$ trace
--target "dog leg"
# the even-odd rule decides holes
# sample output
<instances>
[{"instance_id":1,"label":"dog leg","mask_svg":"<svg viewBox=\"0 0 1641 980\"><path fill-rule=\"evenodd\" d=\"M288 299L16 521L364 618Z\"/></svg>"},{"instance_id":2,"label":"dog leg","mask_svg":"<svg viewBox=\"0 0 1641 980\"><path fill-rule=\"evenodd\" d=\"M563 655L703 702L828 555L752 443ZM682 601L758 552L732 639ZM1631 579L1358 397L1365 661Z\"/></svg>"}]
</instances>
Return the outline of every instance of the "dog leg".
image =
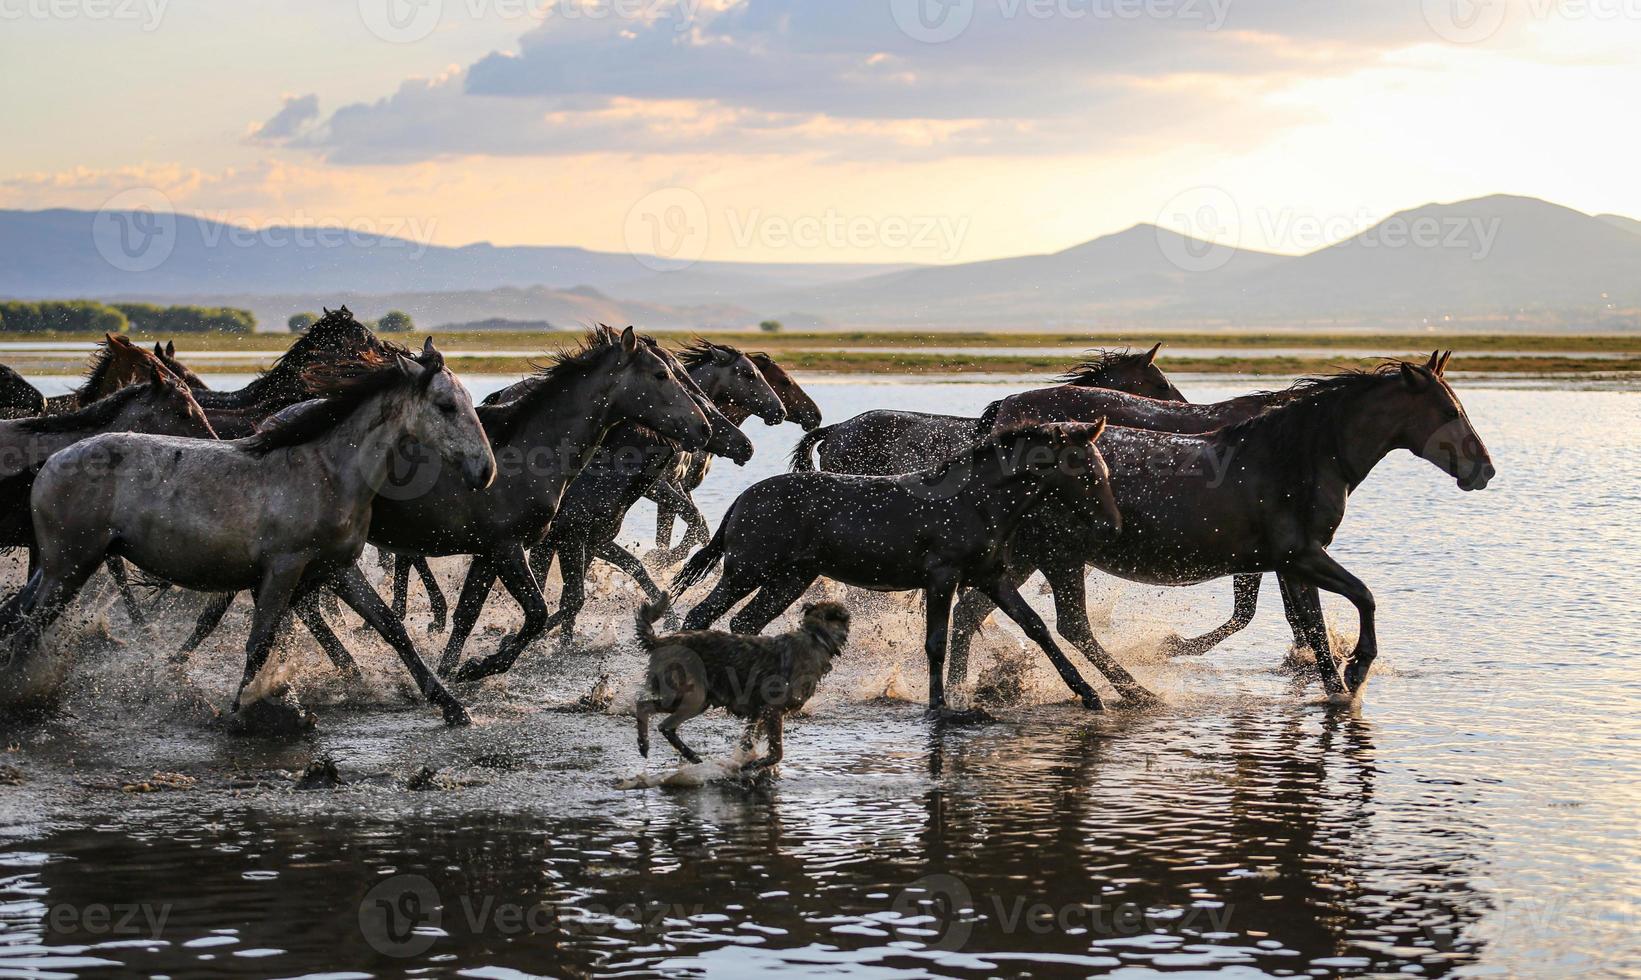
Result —
<instances>
[{"instance_id":1,"label":"dog leg","mask_svg":"<svg viewBox=\"0 0 1641 980\"><path fill-rule=\"evenodd\" d=\"M647 758L649 754L650 742L649 724L651 717L659 707L658 703L650 698L639 698L636 707L636 719L638 748L642 757Z\"/></svg>"},{"instance_id":2,"label":"dog leg","mask_svg":"<svg viewBox=\"0 0 1641 980\"><path fill-rule=\"evenodd\" d=\"M679 736L677 729L684 722L703 713L706 709L706 693L703 686L691 684L688 690L682 692L677 706L668 717L660 723L659 728L665 738L689 763L698 764L702 761L699 755L684 743Z\"/></svg>"},{"instance_id":3,"label":"dog leg","mask_svg":"<svg viewBox=\"0 0 1641 980\"><path fill-rule=\"evenodd\" d=\"M772 708L764 711L763 719L769 742L769 753L765 757L748 763L743 767L743 771L767 769L779 764L783 757L783 712L778 708Z\"/></svg>"}]
</instances>

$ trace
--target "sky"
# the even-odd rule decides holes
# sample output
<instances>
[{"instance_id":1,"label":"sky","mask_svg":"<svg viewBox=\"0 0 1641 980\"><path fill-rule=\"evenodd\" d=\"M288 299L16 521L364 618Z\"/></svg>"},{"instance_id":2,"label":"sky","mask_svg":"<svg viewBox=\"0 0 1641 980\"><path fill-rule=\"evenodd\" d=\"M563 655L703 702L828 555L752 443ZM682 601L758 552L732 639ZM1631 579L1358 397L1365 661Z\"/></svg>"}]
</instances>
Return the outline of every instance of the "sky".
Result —
<instances>
[{"instance_id":1,"label":"sky","mask_svg":"<svg viewBox=\"0 0 1641 980\"><path fill-rule=\"evenodd\" d=\"M0 0L0 63L9 136L0 146L0 208L167 208L249 225L337 225L438 243L553 244L681 257L791 262L954 262L1057 250L1145 221L1248 248L1300 254L1342 238L1400 209L1497 193L1528 194L1593 213L1641 215L1636 100L1641 81L1641 0Z\"/></svg>"}]
</instances>

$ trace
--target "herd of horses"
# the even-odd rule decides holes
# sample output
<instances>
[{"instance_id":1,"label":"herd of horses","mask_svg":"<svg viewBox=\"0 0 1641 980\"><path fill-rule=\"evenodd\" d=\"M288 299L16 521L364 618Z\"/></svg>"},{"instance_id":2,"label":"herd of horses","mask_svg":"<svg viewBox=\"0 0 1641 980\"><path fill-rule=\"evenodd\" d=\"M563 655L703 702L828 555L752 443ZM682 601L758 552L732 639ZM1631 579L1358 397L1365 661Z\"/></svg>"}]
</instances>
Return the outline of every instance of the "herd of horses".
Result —
<instances>
[{"instance_id":1,"label":"herd of horses","mask_svg":"<svg viewBox=\"0 0 1641 980\"><path fill-rule=\"evenodd\" d=\"M1210 404L1190 404L1156 364L1157 350L1100 354L1051 386L1004 397L975 418L879 409L824 428L816 402L770 357L700 340L674 353L647 336L601 326L523 379L475 405L430 339L417 351L380 338L344 308L324 315L267 371L239 391L215 391L177 360L175 348L106 337L81 388L48 400L8 367L0 371L0 546L29 549L27 581L0 606L0 711L48 706L63 679L56 660L41 650L41 636L99 568L107 567L134 622L144 621L125 563L160 583L210 594L179 660L210 636L241 591L255 603L235 710L283 630L300 621L340 671L357 676L360 668L324 618L328 595L349 606L397 652L422 693L454 725L469 718L443 681L470 682L508 671L530 645L555 628L572 635L594 557L625 571L653 602L722 573L684 618L684 629L706 629L750 597L729 622L734 633L759 633L823 577L860 589L924 593L930 712L947 715L946 686L965 683L971 639L995 607L1039 645L1086 708L1104 705L1054 639L1062 636L1132 705L1156 699L1095 640L1083 594L1088 567L1140 582L1181 586L1232 575L1236 608L1226 624L1196 639L1174 639L1173 654L1202 654L1251 620L1263 572L1276 573L1296 645L1316 651L1319 677L1330 696L1359 690L1377 653L1372 592L1327 553L1350 493L1391 450L1406 449L1436 465L1467 491L1486 487L1495 467L1445 376L1448 354L1322 377ZM717 455L743 465L754 451L741 426L753 417L805 428L788 472L748 487L712 534L691 497ZM629 510L645 496L657 502L657 562L669 567L700 543L665 591L616 536ZM461 657L497 581L523 610L522 623L485 656ZM433 632L450 632L434 670L425 665L403 623L413 571L428 589ZM1318 591L1343 595L1360 614L1358 642L1342 664L1332 655ZM471 557L452 612L426 559ZM1054 632L1019 594L1021 583L1041 570L1054 596ZM392 603L379 596L359 566L367 542L392 566ZM555 557L564 583L557 611L550 610L540 584ZM677 516L687 525L682 545L670 541Z\"/></svg>"}]
</instances>

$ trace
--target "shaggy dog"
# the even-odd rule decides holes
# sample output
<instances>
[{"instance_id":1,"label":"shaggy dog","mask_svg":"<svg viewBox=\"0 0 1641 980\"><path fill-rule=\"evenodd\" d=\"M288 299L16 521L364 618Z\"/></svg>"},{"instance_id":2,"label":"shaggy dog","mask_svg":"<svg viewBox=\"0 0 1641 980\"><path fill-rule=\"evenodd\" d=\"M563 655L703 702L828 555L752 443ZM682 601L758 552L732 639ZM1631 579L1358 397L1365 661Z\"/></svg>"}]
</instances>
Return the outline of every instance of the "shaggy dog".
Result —
<instances>
[{"instance_id":1,"label":"shaggy dog","mask_svg":"<svg viewBox=\"0 0 1641 980\"><path fill-rule=\"evenodd\" d=\"M701 758L680 739L677 730L682 723L715 706L749 722L741 747L750 750L760 725L767 731L770 755L746 763L745 770L775 766L782 758L783 716L803 707L848 640L851 615L842 604L828 601L806 604L799 628L778 636L749 636L706 630L656 636L652 624L666 613L669 603L666 598L641 606L637 616L638 638L651 655L645 685L637 701L638 746L642 755L648 757L650 716L659 712L671 712L658 726L663 735L690 763L699 763Z\"/></svg>"}]
</instances>

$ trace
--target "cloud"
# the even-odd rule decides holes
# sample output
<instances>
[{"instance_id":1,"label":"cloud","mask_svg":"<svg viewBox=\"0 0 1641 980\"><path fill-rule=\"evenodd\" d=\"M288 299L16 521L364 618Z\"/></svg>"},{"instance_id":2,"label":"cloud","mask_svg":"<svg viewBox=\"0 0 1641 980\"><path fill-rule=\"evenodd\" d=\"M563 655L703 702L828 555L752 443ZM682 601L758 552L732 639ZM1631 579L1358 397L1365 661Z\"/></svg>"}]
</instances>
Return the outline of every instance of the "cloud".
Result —
<instances>
[{"instance_id":1,"label":"cloud","mask_svg":"<svg viewBox=\"0 0 1641 980\"><path fill-rule=\"evenodd\" d=\"M410 79L379 101L346 105L319 126L314 97L289 100L258 135L315 151L340 164L399 163L455 155L563 155L598 151L767 153L820 152L848 159L916 158L927 153L983 154L1083 151L1176 128L1230 117L1269 132L1292 118L1260 96L1295 80L1353 70L1394 48L1434 40L1417 3L1348 2L1326 5L1304 0L546 0L513 52L495 52L434 79ZM925 14L961 14L963 29L942 43L930 43Z\"/></svg>"},{"instance_id":2,"label":"cloud","mask_svg":"<svg viewBox=\"0 0 1641 980\"><path fill-rule=\"evenodd\" d=\"M286 96L280 111L252 131L250 138L253 142L272 143L291 140L301 135L319 119L320 113L317 93L300 96Z\"/></svg>"}]
</instances>

